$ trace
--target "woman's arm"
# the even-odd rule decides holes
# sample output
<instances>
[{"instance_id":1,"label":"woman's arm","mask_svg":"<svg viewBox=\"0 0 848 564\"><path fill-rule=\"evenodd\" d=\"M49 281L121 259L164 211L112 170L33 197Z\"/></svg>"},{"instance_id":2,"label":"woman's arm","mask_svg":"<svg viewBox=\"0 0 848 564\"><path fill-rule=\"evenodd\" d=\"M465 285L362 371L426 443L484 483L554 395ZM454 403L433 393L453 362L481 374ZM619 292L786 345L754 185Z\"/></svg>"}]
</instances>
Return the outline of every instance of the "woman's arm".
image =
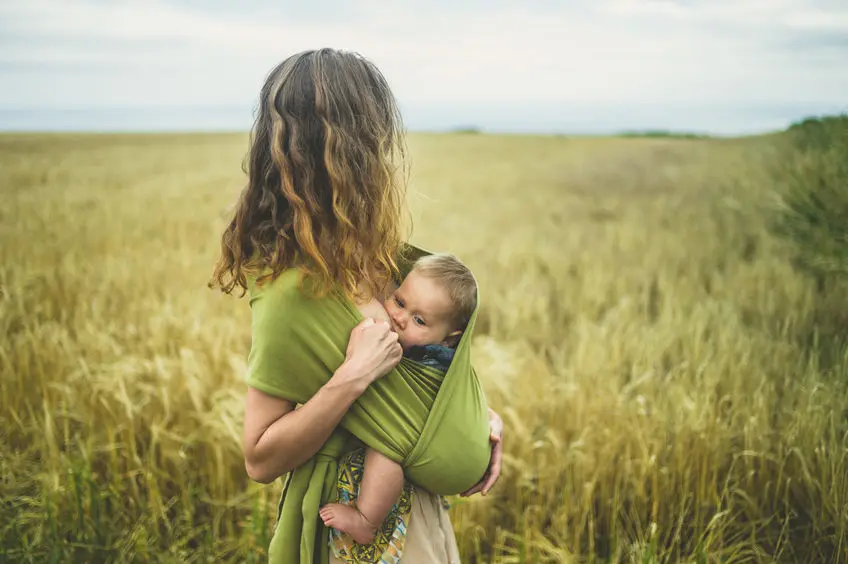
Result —
<instances>
[{"instance_id":1,"label":"woman's arm","mask_svg":"<svg viewBox=\"0 0 848 564\"><path fill-rule=\"evenodd\" d=\"M321 448L353 403L365 390L370 383L386 374L399 362L402 352L395 333L391 331L387 323L376 323L368 318L353 330L347 351L347 358L327 383L299 409L295 410L292 402L266 394L254 388L249 388L246 396L243 446L246 470L250 478L261 483L269 483L307 461Z\"/></svg>"},{"instance_id":2,"label":"woman's arm","mask_svg":"<svg viewBox=\"0 0 848 564\"><path fill-rule=\"evenodd\" d=\"M351 378L340 375L339 381L330 381L299 409L295 410L292 402L269 395L254 388L248 388L245 405L244 446L245 465L248 476L257 482L268 483L302 464L314 455L326 441L352 404L365 389L360 383L361 379ZM343 365L337 373L350 369Z\"/></svg>"}]
</instances>

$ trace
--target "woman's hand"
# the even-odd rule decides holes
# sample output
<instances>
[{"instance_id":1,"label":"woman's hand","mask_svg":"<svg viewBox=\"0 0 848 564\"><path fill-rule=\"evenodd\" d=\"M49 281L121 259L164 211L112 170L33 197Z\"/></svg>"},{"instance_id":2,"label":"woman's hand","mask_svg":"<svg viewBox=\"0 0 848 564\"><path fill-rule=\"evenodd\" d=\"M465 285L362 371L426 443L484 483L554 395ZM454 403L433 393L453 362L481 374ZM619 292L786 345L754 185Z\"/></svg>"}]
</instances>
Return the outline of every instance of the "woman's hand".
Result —
<instances>
[{"instance_id":1,"label":"woman's hand","mask_svg":"<svg viewBox=\"0 0 848 564\"><path fill-rule=\"evenodd\" d=\"M502 440L503 430L503 422L499 415L491 409L489 409L490 441L492 445L492 449L489 466L486 472L480 481L470 489L462 493L460 497L468 497L481 491L485 497L500 477L503 446Z\"/></svg>"},{"instance_id":2,"label":"woman's hand","mask_svg":"<svg viewBox=\"0 0 848 564\"><path fill-rule=\"evenodd\" d=\"M392 331L388 322L382 321L375 322L373 318L367 318L352 330L346 353L346 359L344 363L347 369L344 374L350 374L364 379L365 386L384 376L398 364L402 356L402 348L398 341L398 334Z\"/></svg>"}]
</instances>

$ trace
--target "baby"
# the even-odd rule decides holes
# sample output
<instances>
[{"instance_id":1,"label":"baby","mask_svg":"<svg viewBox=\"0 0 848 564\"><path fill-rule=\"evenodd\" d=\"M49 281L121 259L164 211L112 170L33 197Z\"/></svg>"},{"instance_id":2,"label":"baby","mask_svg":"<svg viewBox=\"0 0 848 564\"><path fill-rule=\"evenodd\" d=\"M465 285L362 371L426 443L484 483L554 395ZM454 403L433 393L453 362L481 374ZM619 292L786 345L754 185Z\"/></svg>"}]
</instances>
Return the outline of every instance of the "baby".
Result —
<instances>
[{"instance_id":1,"label":"baby","mask_svg":"<svg viewBox=\"0 0 848 564\"><path fill-rule=\"evenodd\" d=\"M393 331L397 333L405 356L443 371L447 370L453 358L454 352L476 306L477 284L470 270L453 255L435 254L423 257L416 262L403 282L383 304ZM388 515L403 490L404 476L402 467L375 450L367 448L365 454L365 468L355 507L336 503L324 506L319 513L325 525L347 533L359 544L371 543L376 530Z\"/></svg>"}]
</instances>

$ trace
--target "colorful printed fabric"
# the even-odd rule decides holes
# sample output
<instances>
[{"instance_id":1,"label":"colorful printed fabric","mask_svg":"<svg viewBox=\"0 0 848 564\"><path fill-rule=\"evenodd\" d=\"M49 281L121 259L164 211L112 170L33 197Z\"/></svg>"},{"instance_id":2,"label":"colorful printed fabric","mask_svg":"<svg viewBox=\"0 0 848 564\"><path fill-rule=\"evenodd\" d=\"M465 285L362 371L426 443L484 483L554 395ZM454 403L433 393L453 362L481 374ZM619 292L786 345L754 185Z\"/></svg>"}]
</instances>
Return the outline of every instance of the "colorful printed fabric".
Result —
<instances>
[{"instance_id":1,"label":"colorful printed fabric","mask_svg":"<svg viewBox=\"0 0 848 564\"><path fill-rule=\"evenodd\" d=\"M366 545L358 544L347 534L333 528L330 529L330 545L336 557L345 562L375 564L398 564L401 558L410 518L414 491L410 483L406 482L398 500L381 526L376 533L373 543ZM365 448L358 448L347 455L339 462L338 479L338 503L354 507L357 498L364 471Z\"/></svg>"}]
</instances>

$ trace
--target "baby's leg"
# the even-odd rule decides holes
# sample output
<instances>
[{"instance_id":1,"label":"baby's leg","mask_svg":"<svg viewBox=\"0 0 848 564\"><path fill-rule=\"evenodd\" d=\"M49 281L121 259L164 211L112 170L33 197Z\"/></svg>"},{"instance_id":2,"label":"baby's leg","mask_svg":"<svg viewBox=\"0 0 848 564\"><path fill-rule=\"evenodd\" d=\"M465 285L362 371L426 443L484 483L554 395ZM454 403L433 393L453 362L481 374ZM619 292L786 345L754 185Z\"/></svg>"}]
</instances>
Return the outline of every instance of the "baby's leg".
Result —
<instances>
[{"instance_id":1,"label":"baby's leg","mask_svg":"<svg viewBox=\"0 0 848 564\"><path fill-rule=\"evenodd\" d=\"M324 524L350 534L357 543L366 544L372 542L375 531L383 522L398 499L403 489L404 479L402 467L374 449L366 448L364 473L355 507L339 504L328 504L321 509L320 514Z\"/></svg>"},{"instance_id":2,"label":"baby's leg","mask_svg":"<svg viewBox=\"0 0 848 564\"><path fill-rule=\"evenodd\" d=\"M378 527L383 522L398 499L402 491L404 483L404 475L402 467L377 451L369 448L365 455L365 469L357 501L357 508L371 523Z\"/></svg>"}]
</instances>

